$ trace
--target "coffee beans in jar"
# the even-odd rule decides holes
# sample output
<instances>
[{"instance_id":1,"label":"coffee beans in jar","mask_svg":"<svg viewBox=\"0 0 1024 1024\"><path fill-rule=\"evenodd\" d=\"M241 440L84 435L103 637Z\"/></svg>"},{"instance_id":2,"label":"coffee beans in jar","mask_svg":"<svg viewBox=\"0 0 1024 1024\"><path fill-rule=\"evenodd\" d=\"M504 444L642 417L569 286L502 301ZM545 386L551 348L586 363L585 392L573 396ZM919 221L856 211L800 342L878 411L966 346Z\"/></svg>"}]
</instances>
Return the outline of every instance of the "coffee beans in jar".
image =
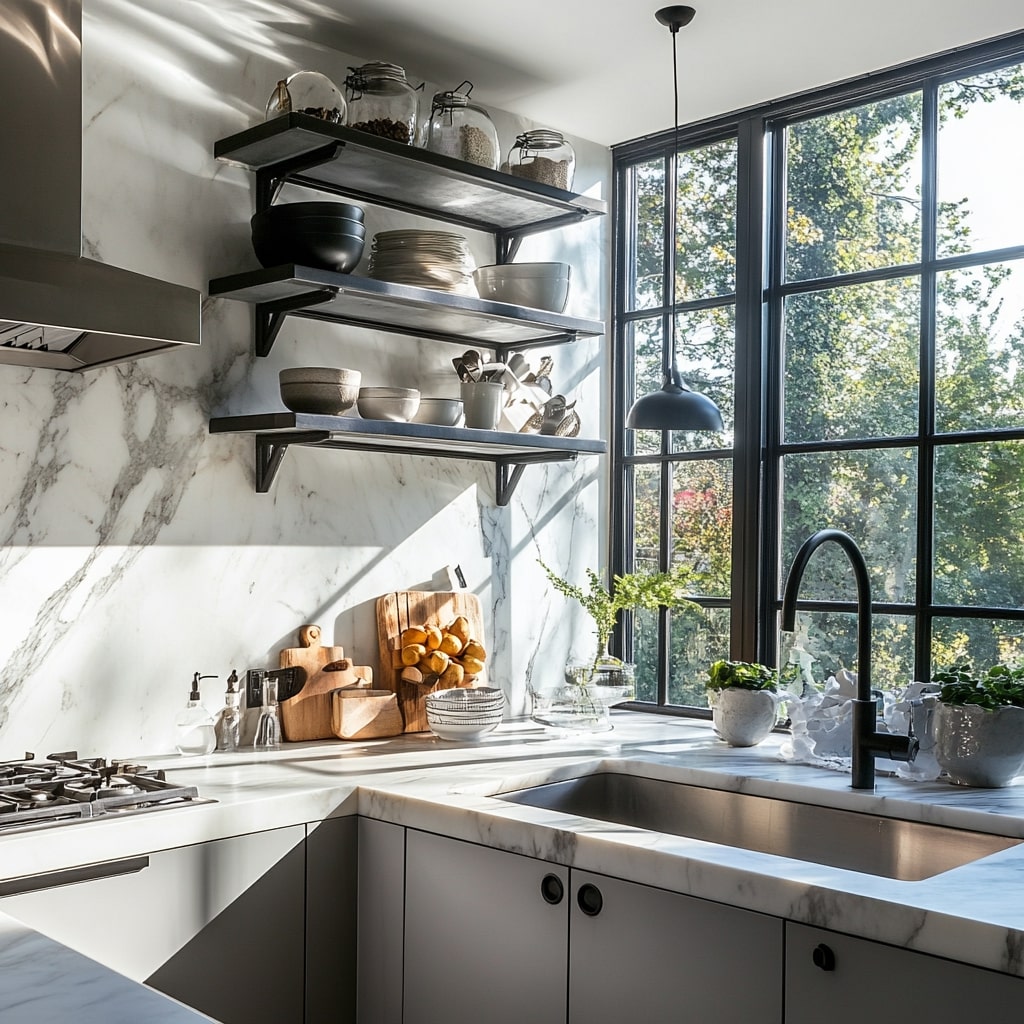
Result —
<instances>
[{"instance_id":1,"label":"coffee beans in jar","mask_svg":"<svg viewBox=\"0 0 1024 1024\"><path fill-rule=\"evenodd\" d=\"M378 61L365 64L357 68L351 68L345 82L348 93L348 123L352 128L405 144L413 144L418 117L418 94L407 82L403 67L386 62Z\"/></svg>"},{"instance_id":2,"label":"coffee beans in jar","mask_svg":"<svg viewBox=\"0 0 1024 1024\"><path fill-rule=\"evenodd\" d=\"M266 114L268 119L293 111L322 119L330 123L343 124L346 116L346 103L339 90L329 78L317 72L300 71L278 82L268 102Z\"/></svg>"}]
</instances>

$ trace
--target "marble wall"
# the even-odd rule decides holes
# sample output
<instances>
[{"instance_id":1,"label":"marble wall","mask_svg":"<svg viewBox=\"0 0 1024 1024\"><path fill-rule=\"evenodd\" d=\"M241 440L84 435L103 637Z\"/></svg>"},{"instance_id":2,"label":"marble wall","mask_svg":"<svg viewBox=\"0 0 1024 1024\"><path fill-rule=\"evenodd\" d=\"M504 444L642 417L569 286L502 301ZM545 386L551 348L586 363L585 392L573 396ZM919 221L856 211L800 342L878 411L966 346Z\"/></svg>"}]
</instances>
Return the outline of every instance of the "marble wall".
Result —
<instances>
[{"instance_id":1,"label":"marble wall","mask_svg":"<svg viewBox=\"0 0 1024 1024\"><path fill-rule=\"evenodd\" d=\"M343 365L361 369L365 383L419 385L428 394L458 393L450 361L459 348L402 336L288 318L269 359L252 356L250 306L225 299L204 302L202 346L76 376L0 365L0 759L75 747L82 752L131 757L172 750L174 713L184 704L193 671L217 674L203 685L204 703L217 710L231 668L276 667L279 648L297 645L296 627L311 621L358 663L376 664L375 598L386 591L443 585L445 566L458 563L485 607L492 682L506 688L514 714L528 711L527 682L560 672L568 651L588 644L588 623L547 586L535 559L541 557L575 579L605 562L605 457L527 469L509 507L495 506L491 466L461 461L297 449L290 451L269 494L255 493L251 438L207 434L210 416L280 409L277 371L289 365ZM214 141L260 121L275 81L299 68L318 69L340 83L348 66L387 54L348 55L299 38L316 34L289 21L286 3L238 4L230 0L87 0L84 31L84 231L87 251L98 259L206 291L209 279L257 266L247 235L254 194L251 174L212 159ZM519 259L568 259L576 275L568 313L607 319L608 217L525 241ZM585 436L607 436L607 338L552 349L556 389L579 399ZM605 148L573 138L578 158L576 190L608 199L610 158ZM402 214L367 206L368 238L380 228L429 224ZM530 123L494 111L503 147ZM493 262L491 238L468 232L477 262Z\"/></svg>"}]
</instances>

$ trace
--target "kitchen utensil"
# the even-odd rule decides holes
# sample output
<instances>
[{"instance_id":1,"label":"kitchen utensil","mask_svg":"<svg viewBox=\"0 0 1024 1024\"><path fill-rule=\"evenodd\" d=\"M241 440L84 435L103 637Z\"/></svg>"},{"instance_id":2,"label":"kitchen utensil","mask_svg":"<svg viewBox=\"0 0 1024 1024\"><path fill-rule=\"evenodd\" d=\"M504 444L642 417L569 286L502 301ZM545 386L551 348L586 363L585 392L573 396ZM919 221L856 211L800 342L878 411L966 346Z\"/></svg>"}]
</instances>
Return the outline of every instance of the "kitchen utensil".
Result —
<instances>
[{"instance_id":1,"label":"kitchen utensil","mask_svg":"<svg viewBox=\"0 0 1024 1024\"><path fill-rule=\"evenodd\" d=\"M372 683L374 670L369 666L355 666L345 656L341 646L322 646L320 642L321 632L319 625L307 624L299 628L299 647L283 649L278 657L281 669L296 666L305 670L306 680L301 689L294 697L281 701L281 713L284 736L288 741L333 738L331 691L338 688Z\"/></svg>"},{"instance_id":2,"label":"kitchen utensil","mask_svg":"<svg viewBox=\"0 0 1024 1024\"><path fill-rule=\"evenodd\" d=\"M485 634L481 605L478 596L467 590L433 592L419 591L402 591L385 594L377 599L376 610L380 656L380 686L397 693L406 732L422 732L428 729L425 702L427 694L439 688L406 683L401 678L400 636L403 630L428 624L446 625L460 615L468 619L470 636L483 642ZM487 668L474 678L472 684L485 685Z\"/></svg>"},{"instance_id":3,"label":"kitchen utensil","mask_svg":"<svg viewBox=\"0 0 1024 1024\"><path fill-rule=\"evenodd\" d=\"M555 435L560 425L570 410L575 406L575 402L567 405L565 397L561 395L555 395L546 402L543 409L539 433L547 435Z\"/></svg>"},{"instance_id":4,"label":"kitchen utensil","mask_svg":"<svg viewBox=\"0 0 1024 1024\"><path fill-rule=\"evenodd\" d=\"M403 725L397 694L389 690L354 687L331 690L332 714L331 720L333 733L338 739L357 740L394 736L402 733Z\"/></svg>"},{"instance_id":5,"label":"kitchen utensil","mask_svg":"<svg viewBox=\"0 0 1024 1024\"><path fill-rule=\"evenodd\" d=\"M359 414L365 419L386 420L396 422L407 422L417 414L421 393L415 389L379 387L360 388L357 402Z\"/></svg>"},{"instance_id":6,"label":"kitchen utensil","mask_svg":"<svg viewBox=\"0 0 1024 1024\"><path fill-rule=\"evenodd\" d=\"M302 202L271 206L254 214L250 221L254 251L261 264L266 267L292 263L345 272L353 270L362 256L365 234L362 209L354 204L323 202Z\"/></svg>"},{"instance_id":7,"label":"kitchen utensil","mask_svg":"<svg viewBox=\"0 0 1024 1024\"><path fill-rule=\"evenodd\" d=\"M501 413L505 393L502 383L480 380L476 381L462 382L460 386L464 411L465 425L469 428L492 430L496 429Z\"/></svg>"}]
</instances>

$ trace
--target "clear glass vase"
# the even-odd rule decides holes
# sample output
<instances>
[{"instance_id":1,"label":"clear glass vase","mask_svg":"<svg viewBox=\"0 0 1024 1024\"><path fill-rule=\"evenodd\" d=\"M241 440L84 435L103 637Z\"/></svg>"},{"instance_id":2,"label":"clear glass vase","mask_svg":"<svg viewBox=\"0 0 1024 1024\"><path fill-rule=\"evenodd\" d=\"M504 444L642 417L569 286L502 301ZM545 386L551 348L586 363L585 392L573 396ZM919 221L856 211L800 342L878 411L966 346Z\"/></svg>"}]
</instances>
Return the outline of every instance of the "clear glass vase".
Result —
<instances>
[{"instance_id":1,"label":"clear glass vase","mask_svg":"<svg viewBox=\"0 0 1024 1024\"><path fill-rule=\"evenodd\" d=\"M531 720L556 729L599 732L612 729L609 710L612 705L635 698L635 665L624 662L608 654L605 647L601 647L593 660L571 662L566 666L563 679L548 687L530 685L530 692L533 702Z\"/></svg>"}]
</instances>

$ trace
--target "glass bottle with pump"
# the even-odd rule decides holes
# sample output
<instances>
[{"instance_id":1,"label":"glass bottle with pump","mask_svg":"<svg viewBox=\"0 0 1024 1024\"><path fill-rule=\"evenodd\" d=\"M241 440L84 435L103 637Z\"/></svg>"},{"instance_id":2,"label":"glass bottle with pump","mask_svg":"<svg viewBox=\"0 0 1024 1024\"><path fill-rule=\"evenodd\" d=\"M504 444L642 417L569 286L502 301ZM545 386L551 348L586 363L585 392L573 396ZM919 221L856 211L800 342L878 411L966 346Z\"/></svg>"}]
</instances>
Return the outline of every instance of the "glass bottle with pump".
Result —
<instances>
[{"instance_id":1,"label":"glass bottle with pump","mask_svg":"<svg viewBox=\"0 0 1024 1024\"><path fill-rule=\"evenodd\" d=\"M240 722L241 716L239 706L239 692L235 689L239 678L234 668L227 679L227 690L225 694L225 706L216 724L216 749L227 751L236 750L239 742Z\"/></svg>"},{"instance_id":2,"label":"glass bottle with pump","mask_svg":"<svg viewBox=\"0 0 1024 1024\"><path fill-rule=\"evenodd\" d=\"M196 671L193 678L188 700L185 708L176 715L174 723L177 731L176 748L181 754L206 754L214 750L216 744L215 725L214 720L207 709L201 704L200 680L204 678L218 678L214 675L202 675Z\"/></svg>"}]
</instances>

